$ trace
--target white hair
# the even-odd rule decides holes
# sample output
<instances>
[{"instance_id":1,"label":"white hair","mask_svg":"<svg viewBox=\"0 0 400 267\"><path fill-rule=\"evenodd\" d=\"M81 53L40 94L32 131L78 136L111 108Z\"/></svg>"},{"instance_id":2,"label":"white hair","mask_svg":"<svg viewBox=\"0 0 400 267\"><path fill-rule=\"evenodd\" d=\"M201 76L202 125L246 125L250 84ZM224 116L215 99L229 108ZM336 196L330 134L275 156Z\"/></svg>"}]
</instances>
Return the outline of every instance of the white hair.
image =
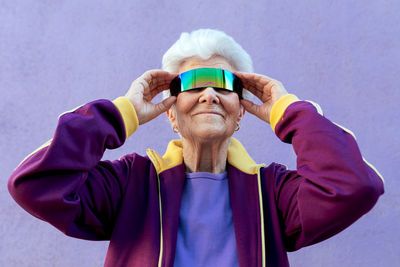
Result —
<instances>
[{"instance_id":1,"label":"white hair","mask_svg":"<svg viewBox=\"0 0 400 267\"><path fill-rule=\"evenodd\" d=\"M180 38L164 53L162 60L162 69L171 73L177 73L181 65L188 59L192 57L199 57L206 60L214 56L223 56L237 71L248 72L253 72L253 64L250 56L233 38L220 30L212 29L198 29L190 33L182 32ZM243 89L243 98L247 99L251 99L252 95L249 91ZM164 99L170 96L169 90L163 90L163 97Z\"/></svg>"}]
</instances>

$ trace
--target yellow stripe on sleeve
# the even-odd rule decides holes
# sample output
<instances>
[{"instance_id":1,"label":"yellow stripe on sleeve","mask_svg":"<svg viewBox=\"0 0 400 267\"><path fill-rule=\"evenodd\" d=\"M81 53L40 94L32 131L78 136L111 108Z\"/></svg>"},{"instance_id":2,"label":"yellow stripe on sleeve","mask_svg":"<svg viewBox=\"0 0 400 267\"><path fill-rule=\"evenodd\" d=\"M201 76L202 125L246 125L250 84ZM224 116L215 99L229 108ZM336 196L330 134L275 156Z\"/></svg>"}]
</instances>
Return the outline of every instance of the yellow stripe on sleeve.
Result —
<instances>
[{"instance_id":1,"label":"yellow stripe on sleeve","mask_svg":"<svg viewBox=\"0 0 400 267\"><path fill-rule=\"evenodd\" d=\"M362 156L363 160L377 175L382 181L384 184L385 182L385 181L383 177L379 171L370 163ZM334 122L333 123L337 126L341 128L341 129L349 134L357 141L355 134L350 130Z\"/></svg>"},{"instance_id":2,"label":"yellow stripe on sleeve","mask_svg":"<svg viewBox=\"0 0 400 267\"><path fill-rule=\"evenodd\" d=\"M113 101L114 104L118 109L123 119L125 127L126 133L126 138L127 138L133 134L138 128L139 124L136 112L132 104L128 98L124 97L119 97Z\"/></svg>"},{"instance_id":3,"label":"yellow stripe on sleeve","mask_svg":"<svg viewBox=\"0 0 400 267\"><path fill-rule=\"evenodd\" d=\"M271 127L275 133L275 127L278 122L282 120L284 112L289 105L297 101L299 101L298 97L293 94L288 94L284 96L283 96L277 101L274 104L271 109L270 116L270 123Z\"/></svg>"},{"instance_id":4,"label":"yellow stripe on sleeve","mask_svg":"<svg viewBox=\"0 0 400 267\"><path fill-rule=\"evenodd\" d=\"M50 145L52 141L52 139L49 140L42 145L27 156L19 163L17 167L21 165L24 161L34 154L38 152L40 150L46 147L50 146Z\"/></svg>"}]
</instances>

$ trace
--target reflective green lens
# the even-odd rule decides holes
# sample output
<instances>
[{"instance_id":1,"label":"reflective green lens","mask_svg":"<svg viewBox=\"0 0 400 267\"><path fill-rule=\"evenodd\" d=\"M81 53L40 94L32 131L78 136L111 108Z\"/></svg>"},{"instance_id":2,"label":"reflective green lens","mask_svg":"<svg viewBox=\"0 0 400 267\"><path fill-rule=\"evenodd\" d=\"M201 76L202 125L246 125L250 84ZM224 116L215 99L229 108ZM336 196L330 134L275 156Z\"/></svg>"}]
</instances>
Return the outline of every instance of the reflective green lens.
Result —
<instances>
[{"instance_id":1,"label":"reflective green lens","mask_svg":"<svg viewBox=\"0 0 400 267\"><path fill-rule=\"evenodd\" d=\"M223 69L211 68L201 68L199 69L194 69L180 74L172 81L170 85L171 95L177 95L181 92L187 91L195 89L200 89L210 87L227 90L238 93L240 99L242 95L242 84L239 78L231 72Z\"/></svg>"}]
</instances>

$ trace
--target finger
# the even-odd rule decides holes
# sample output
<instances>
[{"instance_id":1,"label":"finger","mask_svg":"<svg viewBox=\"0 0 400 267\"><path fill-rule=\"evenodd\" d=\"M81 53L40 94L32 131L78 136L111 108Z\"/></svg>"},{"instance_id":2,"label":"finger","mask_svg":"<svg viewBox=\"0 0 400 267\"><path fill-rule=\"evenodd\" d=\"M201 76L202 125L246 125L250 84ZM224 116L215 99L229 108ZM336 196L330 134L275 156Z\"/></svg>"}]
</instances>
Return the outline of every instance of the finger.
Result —
<instances>
[{"instance_id":1,"label":"finger","mask_svg":"<svg viewBox=\"0 0 400 267\"><path fill-rule=\"evenodd\" d=\"M267 86L271 86L277 81L267 76L253 73L250 73L236 72L235 75L237 74L238 77L241 78L243 84L246 89L255 94L257 90L258 91L262 94L264 93L264 87Z\"/></svg>"},{"instance_id":2,"label":"finger","mask_svg":"<svg viewBox=\"0 0 400 267\"><path fill-rule=\"evenodd\" d=\"M252 93L258 98L261 100L263 99L264 92L263 90L259 90L256 86L249 85L245 85L247 86L242 86L246 89Z\"/></svg>"},{"instance_id":3,"label":"finger","mask_svg":"<svg viewBox=\"0 0 400 267\"><path fill-rule=\"evenodd\" d=\"M175 76L176 78L176 75L165 71L159 70L149 70L151 71L147 71L138 78L137 80L142 83L145 88L149 88L149 90L151 90L160 86L162 86L170 83Z\"/></svg>"},{"instance_id":4,"label":"finger","mask_svg":"<svg viewBox=\"0 0 400 267\"><path fill-rule=\"evenodd\" d=\"M169 84L172 80L174 78L179 74L172 73L162 70L150 70L145 73L145 78L147 82L151 82L151 85L154 85L155 87L160 86L165 84Z\"/></svg>"},{"instance_id":5,"label":"finger","mask_svg":"<svg viewBox=\"0 0 400 267\"><path fill-rule=\"evenodd\" d=\"M259 98L261 98L263 94L263 86L260 86L254 79L254 75L253 75L246 73L235 73L241 80L244 88L246 89L255 95Z\"/></svg>"},{"instance_id":6,"label":"finger","mask_svg":"<svg viewBox=\"0 0 400 267\"><path fill-rule=\"evenodd\" d=\"M156 95L165 90L169 89L171 81L175 78L177 74L172 74L168 72L163 71L158 73L163 75L161 76L155 76L149 75L154 78L152 78L149 82L145 77L145 82L148 86L149 90L148 91L152 99L155 95ZM153 74L155 74L154 71Z\"/></svg>"},{"instance_id":7,"label":"finger","mask_svg":"<svg viewBox=\"0 0 400 267\"><path fill-rule=\"evenodd\" d=\"M150 91L148 96L150 99L150 100L154 98L157 95L163 91L168 90L169 90L169 83L168 85L164 85L156 88Z\"/></svg>"},{"instance_id":8,"label":"finger","mask_svg":"<svg viewBox=\"0 0 400 267\"><path fill-rule=\"evenodd\" d=\"M145 100L149 101L152 99L161 92L165 90L169 89L171 80L176 77L176 74L172 74L168 72L163 71L159 71L151 70L153 71L148 71L144 74L138 79L138 83L142 85L143 89L143 93ZM157 75L161 73L161 76Z\"/></svg>"},{"instance_id":9,"label":"finger","mask_svg":"<svg viewBox=\"0 0 400 267\"><path fill-rule=\"evenodd\" d=\"M240 101L243 106L244 106L245 110L254 115L256 115L257 111L257 105L250 101L245 99L243 99Z\"/></svg>"},{"instance_id":10,"label":"finger","mask_svg":"<svg viewBox=\"0 0 400 267\"><path fill-rule=\"evenodd\" d=\"M264 103L271 101L273 94L274 87L275 88L281 91L283 91L284 90L282 85L280 85L278 81L274 80L256 87L254 86L248 86L246 89L248 90L255 95Z\"/></svg>"},{"instance_id":11,"label":"finger","mask_svg":"<svg viewBox=\"0 0 400 267\"><path fill-rule=\"evenodd\" d=\"M162 113L170 109L170 108L176 101L176 96L171 96L165 99L161 102L155 105L154 111L155 111L153 118L156 117Z\"/></svg>"},{"instance_id":12,"label":"finger","mask_svg":"<svg viewBox=\"0 0 400 267\"><path fill-rule=\"evenodd\" d=\"M162 113L170 109L172 105L176 102L177 98L176 96L171 96L165 99L164 99L161 103L157 104L161 106L161 113Z\"/></svg>"},{"instance_id":13,"label":"finger","mask_svg":"<svg viewBox=\"0 0 400 267\"><path fill-rule=\"evenodd\" d=\"M240 101L243 106L244 106L245 110L263 120L267 122L269 122L268 121L265 115L262 111L261 106L257 105L250 101L245 99L243 99Z\"/></svg>"},{"instance_id":14,"label":"finger","mask_svg":"<svg viewBox=\"0 0 400 267\"><path fill-rule=\"evenodd\" d=\"M148 83L151 91L158 87L163 86L169 86L173 78L177 76L175 76L167 79L161 78L163 79L157 78L152 80Z\"/></svg>"},{"instance_id":15,"label":"finger","mask_svg":"<svg viewBox=\"0 0 400 267\"><path fill-rule=\"evenodd\" d=\"M268 76L255 73L238 72L234 72L235 75L239 76L239 78L243 78L249 82L258 83L261 81L264 82L272 81L276 80Z\"/></svg>"}]
</instances>

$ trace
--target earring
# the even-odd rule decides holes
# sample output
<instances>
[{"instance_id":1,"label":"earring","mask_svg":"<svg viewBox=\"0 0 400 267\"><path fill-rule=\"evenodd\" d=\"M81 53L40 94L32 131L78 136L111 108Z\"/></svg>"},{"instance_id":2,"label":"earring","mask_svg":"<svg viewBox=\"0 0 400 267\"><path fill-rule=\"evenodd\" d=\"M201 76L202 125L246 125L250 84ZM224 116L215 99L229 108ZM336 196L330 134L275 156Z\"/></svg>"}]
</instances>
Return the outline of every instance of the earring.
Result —
<instances>
[{"instance_id":1,"label":"earring","mask_svg":"<svg viewBox=\"0 0 400 267\"><path fill-rule=\"evenodd\" d=\"M235 131L238 131L240 128L240 123L238 123L235 129Z\"/></svg>"},{"instance_id":2,"label":"earring","mask_svg":"<svg viewBox=\"0 0 400 267\"><path fill-rule=\"evenodd\" d=\"M175 133L179 133L178 129L175 125L173 128L173 132Z\"/></svg>"}]
</instances>

